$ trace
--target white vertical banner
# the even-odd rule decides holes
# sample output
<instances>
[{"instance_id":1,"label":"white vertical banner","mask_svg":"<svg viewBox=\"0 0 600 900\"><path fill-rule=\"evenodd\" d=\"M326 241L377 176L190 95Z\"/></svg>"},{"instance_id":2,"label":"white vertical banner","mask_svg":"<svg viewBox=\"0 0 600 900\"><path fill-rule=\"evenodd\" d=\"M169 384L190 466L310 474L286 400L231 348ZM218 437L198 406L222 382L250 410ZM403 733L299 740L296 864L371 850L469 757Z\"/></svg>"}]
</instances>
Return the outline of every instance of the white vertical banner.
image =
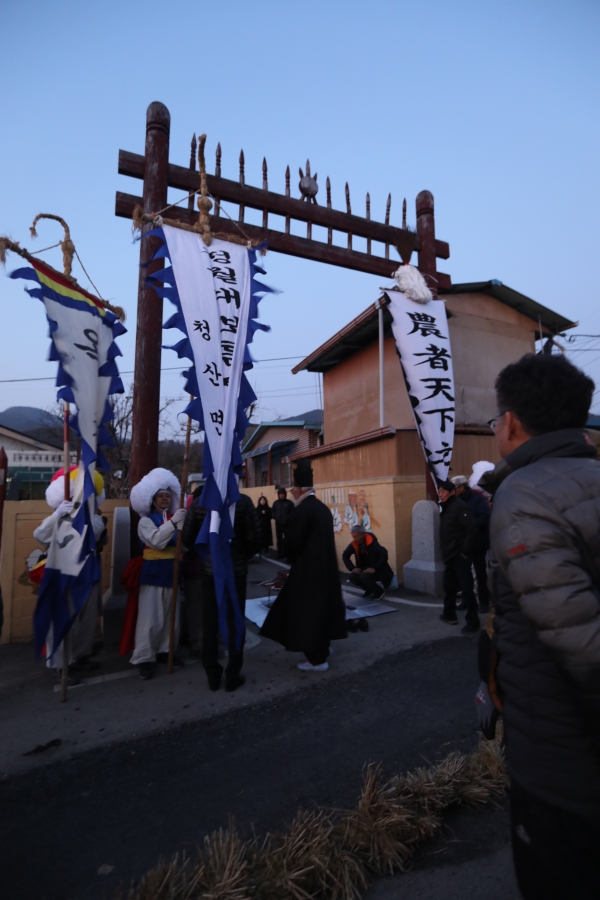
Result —
<instances>
[{"instance_id":1,"label":"white vertical banner","mask_svg":"<svg viewBox=\"0 0 600 900\"><path fill-rule=\"evenodd\" d=\"M163 229L175 277L182 310L193 354L204 419L205 431L214 467L214 478L223 503L225 501L243 366L251 297L251 274L247 247L215 239L208 247L197 233L165 225ZM210 532L219 531L219 514L212 512Z\"/></svg>"},{"instance_id":2,"label":"white vertical banner","mask_svg":"<svg viewBox=\"0 0 600 900\"><path fill-rule=\"evenodd\" d=\"M447 479L453 451L455 412L455 398L451 348L446 308L443 301L433 299L423 303L412 300L399 290L390 290L385 293L390 302L389 306L393 319L392 327L417 428L427 463L432 473L439 482Z\"/></svg>"}]
</instances>

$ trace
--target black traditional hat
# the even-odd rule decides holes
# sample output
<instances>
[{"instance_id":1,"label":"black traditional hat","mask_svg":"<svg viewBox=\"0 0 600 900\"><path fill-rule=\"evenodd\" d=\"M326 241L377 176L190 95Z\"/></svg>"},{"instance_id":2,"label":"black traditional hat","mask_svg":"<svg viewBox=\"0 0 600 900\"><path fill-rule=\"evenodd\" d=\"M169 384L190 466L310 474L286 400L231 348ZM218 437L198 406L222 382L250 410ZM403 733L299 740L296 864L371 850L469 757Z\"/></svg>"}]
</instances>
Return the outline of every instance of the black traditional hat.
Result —
<instances>
[{"instance_id":1,"label":"black traditional hat","mask_svg":"<svg viewBox=\"0 0 600 900\"><path fill-rule=\"evenodd\" d=\"M293 473L294 487L304 488L313 487L313 473L309 459L298 459Z\"/></svg>"}]
</instances>

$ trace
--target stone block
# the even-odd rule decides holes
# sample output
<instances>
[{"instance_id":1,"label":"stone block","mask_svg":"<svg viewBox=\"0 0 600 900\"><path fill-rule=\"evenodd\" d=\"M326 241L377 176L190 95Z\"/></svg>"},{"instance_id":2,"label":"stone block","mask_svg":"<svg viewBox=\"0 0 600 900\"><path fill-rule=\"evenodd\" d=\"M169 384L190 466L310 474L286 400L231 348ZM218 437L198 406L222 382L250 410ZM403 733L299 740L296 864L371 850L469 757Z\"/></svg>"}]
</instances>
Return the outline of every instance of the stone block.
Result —
<instances>
[{"instance_id":1,"label":"stone block","mask_svg":"<svg viewBox=\"0 0 600 900\"><path fill-rule=\"evenodd\" d=\"M439 595L443 593L443 580L444 566L441 559L440 538L440 517L438 505L434 501L420 500L414 506L412 512L412 559L403 567L405 587L424 593Z\"/></svg>"}]
</instances>

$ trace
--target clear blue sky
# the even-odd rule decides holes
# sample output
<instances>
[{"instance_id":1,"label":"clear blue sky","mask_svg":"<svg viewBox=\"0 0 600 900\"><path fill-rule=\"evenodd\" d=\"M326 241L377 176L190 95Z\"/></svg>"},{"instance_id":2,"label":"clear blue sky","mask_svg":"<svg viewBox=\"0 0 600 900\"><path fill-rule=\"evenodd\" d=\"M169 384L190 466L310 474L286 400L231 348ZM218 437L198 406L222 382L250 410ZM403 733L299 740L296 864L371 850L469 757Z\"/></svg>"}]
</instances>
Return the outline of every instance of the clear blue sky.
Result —
<instances>
[{"instance_id":1,"label":"clear blue sky","mask_svg":"<svg viewBox=\"0 0 600 900\"><path fill-rule=\"evenodd\" d=\"M139 192L140 183L117 175L118 148L143 153L146 105L157 99L172 112L171 161L187 165L191 133L207 131L209 172L218 140L223 147L223 175L236 179L240 148L245 151L247 183L261 186L261 158L268 157L270 188L283 191L285 166L289 163L296 193L298 167L309 157L323 190L326 176L331 176L334 207L344 208L344 182L350 182L353 210L362 214L366 192L370 191L373 218L383 219L387 193L392 191L392 224L400 224L402 198L407 197L410 223L414 226L414 198L425 187L435 195L437 236L451 243L451 259L439 263L455 282L497 279L581 323L578 332L600 334L598 266L600 4L595 0L420 0L344 0L246 3L234 0L96 2L3 0L0 36L0 82L3 86L0 143L0 229L32 250L58 241L58 225L42 224L37 242L29 238L28 228L37 212L59 213L68 221L83 262L102 293L127 309L130 333L121 339L123 370L132 370L138 271L138 245L132 244L129 222L114 217L114 191ZM257 334L253 353L260 358L306 355L375 299L382 279L269 253L266 259L267 279L284 292L262 303L262 318L273 326L270 334ZM0 379L53 375L56 365L46 361L48 343L42 306L23 293L22 284L0 276ZM291 362L259 364L254 374L263 419L302 412L318 405L314 374L290 375ZM51 405L54 393L51 381L1 385L0 410L12 405ZM600 350L572 356L600 382ZM181 396L181 381L177 372L163 372L163 396ZM163 366L177 366L175 354L163 350ZM58 250L42 256L60 268Z\"/></svg>"}]
</instances>

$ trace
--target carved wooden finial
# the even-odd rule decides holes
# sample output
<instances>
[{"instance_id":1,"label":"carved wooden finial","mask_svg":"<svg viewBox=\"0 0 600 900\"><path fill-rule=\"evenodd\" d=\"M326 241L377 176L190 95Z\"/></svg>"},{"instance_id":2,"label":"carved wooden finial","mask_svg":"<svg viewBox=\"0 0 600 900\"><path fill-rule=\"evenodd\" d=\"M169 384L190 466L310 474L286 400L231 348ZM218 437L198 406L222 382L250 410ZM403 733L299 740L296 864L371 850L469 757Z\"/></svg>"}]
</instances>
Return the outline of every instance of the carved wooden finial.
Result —
<instances>
[{"instance_id":1,"label":"carved wooden finial","mask_svg":"<svg viewBox=\"0 0 600 900\"><path fill-rule=\"evenodd\" d=\"M286 169L285 176L285 196L289 197L290 195L290 171L289 164Z\"/></svg>"},{"instance_id":2,"label":"carved wooden finial","mask_svg":"<svg viewBox=\"0 0 600 900\"><path fill-rule=\"evenodd\" d=\"M331 208L332 205L331 200L331 185L329 176L327 176L326 183L327 206L327 208Z\"/></svg>"},{"instance_id":3,"label":"carved wooden finial","mask_svg":"<svg viewBox=\"0 0 600 900\"><path fill-rule=\"evenodd\" d=\"M217 177L221 177L221 164L222 152L220 142L219 142L216 149L215 168L215 174Z\"/></svg>"},{"instance_id":4,"label":"carved wooden finial","mask_svg":"<svg viewBox=\"0 0 600 900\"><path fill-rule=\"evenodd\" d=\"M243 148L240 152L239 161L239 180L240 184L245 185L245 160Z\"/></svg>"},{"instance_id":5,"label":"carved wooden finial","mask_svg":"<svg viewBox=\"0 0 600 900\"><path fill-rule=\"evenodd\" d=\"M306 165L306 173L307 177L310 177L311 174L310 169L310 162L307 158Z\"/></svg>"},{"instance_id":6,"label":"carved wooden finial","mask_svg":"<svg viewBox=\"0 0 600 900\"><path fill-rule=\"evenodd\" d=\"M370 194L371 193L367 192L366 197L366 220L370 222L371 216L371 207ZM367 237L367 254L371 254L371 237Z\"/></svg>"},{"instance_id":7,"label":"carved wooden finial","mask_svg":"<svg viewBox=\"0 0 600 900\"><path fill-rule=\"evenodd\" d=\"M405 230L407 229L407 205L406 198L404 198L402 208L402 229Z\"/></svg>"},{"instance_id":8,"label":"carved wooden finial","mask_svg":"<svg viewBox=\"0 0 600 900\"><path fill-rule=\"evenodd\" d=\"M351 210L350 191L348 183L346 181L345 187L345 191L347 210L348 213L351 214Z\"/></svg>"}]
</instances>

